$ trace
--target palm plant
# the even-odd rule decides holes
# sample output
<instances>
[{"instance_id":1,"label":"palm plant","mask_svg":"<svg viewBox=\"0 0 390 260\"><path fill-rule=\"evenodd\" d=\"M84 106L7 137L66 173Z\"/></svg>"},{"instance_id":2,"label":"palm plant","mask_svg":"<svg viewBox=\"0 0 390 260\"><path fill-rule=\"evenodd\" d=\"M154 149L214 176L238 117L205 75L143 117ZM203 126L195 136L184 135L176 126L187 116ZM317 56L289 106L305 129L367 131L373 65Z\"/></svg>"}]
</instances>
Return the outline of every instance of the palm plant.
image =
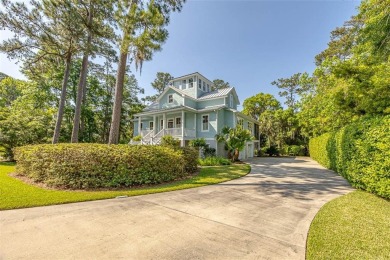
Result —
<instances>
[{"instance_id":1,"label":"palm plant","mask_svg":"<svg viewBox=\"0 0 390 260\"><path fill-rule=\"evenodd\" d=\"M250 131L242 128L242 126L238 125L235 127L237 128L233 128L226 126L223 127L220 133L215 136L218 143L219 142L224 142L227 150L228 152L228 158L232 160L233 162L238 160L239 154L239 152L243 150L247 141L251 141L253 137L251 135Z\"/></svg>"}]
</instances>

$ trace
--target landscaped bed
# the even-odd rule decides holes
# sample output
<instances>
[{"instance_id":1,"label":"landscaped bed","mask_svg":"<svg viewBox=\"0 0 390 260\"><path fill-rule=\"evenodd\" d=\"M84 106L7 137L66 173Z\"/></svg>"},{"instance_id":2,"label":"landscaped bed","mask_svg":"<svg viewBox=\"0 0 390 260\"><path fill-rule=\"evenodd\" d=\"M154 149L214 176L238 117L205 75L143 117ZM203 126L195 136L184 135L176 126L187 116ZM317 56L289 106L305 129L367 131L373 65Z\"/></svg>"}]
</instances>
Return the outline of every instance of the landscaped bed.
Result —
<instances>
[{"instance_id":1,"label":"landscaped bed","mask_svg":"<svg viewBox=\"0 0 390 260\"><path fill-rule=\"evenodd\" d=\"M355 191L330 202L323 206L313 221L310 228L307 245L307 259L390 259L390 202L387 200L363 191Z\"/></svg>"},{"instance_id":2,"label":"landscaped bed","mask_svg":"<svg viewBox=\"0 0 390 260\"><path fill-rule=\"evenodd\" d=\"M0 210L22 208L48 205L87 201L114 198L118 196L133 196L156 193L184 189L193 188L222 182L238 178L248 174L250 170L250 166L245 164L235 164L227 166L207 167L203 167L198 174L183 180L173 182L166 184L136 188L130 188L121 190L101 191L70 191L49 189L45 189L34 185L28 184L16 178L10 176L9 174L15 171L15 164L11 163L0 163Z\"/></svg>"}]
</instances>

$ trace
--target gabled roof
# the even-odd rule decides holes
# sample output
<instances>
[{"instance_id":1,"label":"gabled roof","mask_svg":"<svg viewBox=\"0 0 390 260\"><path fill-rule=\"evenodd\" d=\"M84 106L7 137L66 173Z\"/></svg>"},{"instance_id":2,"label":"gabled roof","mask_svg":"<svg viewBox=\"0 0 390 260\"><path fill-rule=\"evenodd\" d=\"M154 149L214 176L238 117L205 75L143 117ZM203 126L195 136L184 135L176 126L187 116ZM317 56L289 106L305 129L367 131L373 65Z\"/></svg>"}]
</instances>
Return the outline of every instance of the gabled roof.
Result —
<instances>
[{"instance_id":1,"label":"gabled roof","mask_svg":"<svg viewBox=\"0 0 390 260\"><path fill-rule=\"evenodd\" d=\"M196 99L190 96L181 90L172 86L167 86L164 90L159 96L159 97L155 100L158 101L171 89L175 91L183 96L183 95L187 97L188 98L195 100L196 100Z\"/></svg>"}]
</instances>

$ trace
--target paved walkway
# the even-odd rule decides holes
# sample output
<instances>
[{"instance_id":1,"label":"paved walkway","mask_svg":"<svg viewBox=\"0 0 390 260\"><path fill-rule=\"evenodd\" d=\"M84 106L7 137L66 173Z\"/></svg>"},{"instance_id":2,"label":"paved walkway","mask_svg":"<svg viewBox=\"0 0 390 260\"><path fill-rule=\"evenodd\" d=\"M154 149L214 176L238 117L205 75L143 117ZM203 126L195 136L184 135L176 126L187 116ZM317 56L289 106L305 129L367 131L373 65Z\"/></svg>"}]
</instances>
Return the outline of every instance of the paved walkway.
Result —
<instances>
[{"instance_id":1,"label":"paved walkway","mask_svg":"<svg viewBox=\"0 0 390 260\"><path fill-rule=\"evenodd\" d=\"M331 200L352 190L343 178L320 166L309 158L298 157L294 158L257 158L250 160L252 171L248 176L221 184L186 190L128 198L5 211L0 212L0 259L236 259L304 259L306 238L311 221L322 205Z\"/></svg>"}]
</instances>

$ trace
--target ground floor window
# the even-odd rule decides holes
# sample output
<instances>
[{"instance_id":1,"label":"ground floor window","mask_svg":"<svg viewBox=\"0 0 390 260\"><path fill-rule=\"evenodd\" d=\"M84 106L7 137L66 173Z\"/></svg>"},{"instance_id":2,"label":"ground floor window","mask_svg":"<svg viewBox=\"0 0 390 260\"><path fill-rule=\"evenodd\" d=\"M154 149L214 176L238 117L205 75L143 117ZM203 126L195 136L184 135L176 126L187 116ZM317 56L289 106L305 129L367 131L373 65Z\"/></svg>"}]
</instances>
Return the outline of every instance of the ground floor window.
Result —
<instances>
[{"instance_id":1,"label":"ground floor window","mask_svg":"<svg viewBox=\"0 0 390 260\"><path fill-rule=\"evenodd\" d=\"M202 115L202 131L208 131L209 129L209 115Z\"/></svg>"},{"instance_id":2,"label":"ground floor window","mask_svg":"<svg viewBox=\"0 0 390 260\"><path fill-rule=\"evenodd\" d=\"M181 122L181 117L179 117L174 120L176 120L175 124L176 122L176 128L180 128L182 123Z\"/></svg>"},{"instance_id":3,"label":"ground floor window","mask_svg":"<svg viewBox=\"0 0 390 260\"><path fill-rule=\"evenodd\" d=\"M149 123L149 129L152 130L153 130L153 127L154 123L155 122L151 121Z\"/></svg>"},{"instance_id":4,"label":"ground floor window","mask_svg":"<svg viewBox=\"0 0 390 260\"><path fill-rule=\"evenodd\" d=\"M174 128L174 120L173 119L169 119L168 122L168 128Z\"/></svg>"}]
</instances>

